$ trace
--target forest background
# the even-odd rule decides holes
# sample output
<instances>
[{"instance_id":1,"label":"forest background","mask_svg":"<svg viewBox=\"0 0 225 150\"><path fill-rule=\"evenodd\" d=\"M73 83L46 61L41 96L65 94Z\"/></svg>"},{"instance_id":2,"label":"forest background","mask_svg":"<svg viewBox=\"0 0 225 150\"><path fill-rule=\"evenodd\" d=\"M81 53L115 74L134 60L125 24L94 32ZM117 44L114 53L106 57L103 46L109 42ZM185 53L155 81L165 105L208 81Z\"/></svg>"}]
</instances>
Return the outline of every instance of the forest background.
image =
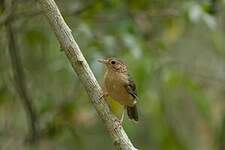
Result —
<instances>
[{"instance_id":1,"label":"forest background","mask_svg":"<svg viewBox=\"0 0 225 150\"><path fill-rule=\"evenodd\" d=\"M128 64L130 72L136 82L139 97L138 106L140 114L140 120L139 124L133 124L126 116L123 126L134 145L143 150L225 150L225 144L225 8L225 0L141 0L137 1L133 0L90 0L86 1L78 0L55 0L59 7L74 36L97 79L100 83L103 77L104 67L97 63L97 59L112 56L120 57ZM46 19L42 14L36 1L24 0L0 0L0 149L9 150L39 149L48 150L52 149L61 150L80 149L84 150L97 149L114 149L112 142L106 130L89 100L83 87L75 75L52 30Z\"/></svg>"}]
</instances>

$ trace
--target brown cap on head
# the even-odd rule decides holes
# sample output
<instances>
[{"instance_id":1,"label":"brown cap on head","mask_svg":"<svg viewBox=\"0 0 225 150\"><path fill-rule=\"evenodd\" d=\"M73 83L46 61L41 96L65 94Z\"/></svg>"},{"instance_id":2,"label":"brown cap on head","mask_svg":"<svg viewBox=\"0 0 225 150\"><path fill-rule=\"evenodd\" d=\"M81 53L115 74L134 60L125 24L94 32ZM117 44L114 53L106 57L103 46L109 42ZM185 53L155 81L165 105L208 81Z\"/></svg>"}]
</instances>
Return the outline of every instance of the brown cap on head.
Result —
<instances>
[{"instance_id":1,"label":"brown cap on head","mask_svg":"<svg viewBox=\"0 0 225 150\"><path fill-rule=\"evenodd\" d=\"M98 59L98 62L104 64L108 64L109 63L114 64L112 63L117 62L121 64L121 65L125 65L122 60L119 59L114 57L109 57L111 58L102 59Z\"/></svg>"},{"instance_id":2,"label":"brown cap on head","mask_svg":"<svg viewBox=\"0 0 225 150\"><path fill-rule=\"evenodd\" d=\"M121 72L125 72L127 70L126 67L126 66L120 59L116 58L108 58L106 59L99 59L98 62L99 62L106 65L108 69L113 69L114 71Z\"/></svg>"}]
</instances>

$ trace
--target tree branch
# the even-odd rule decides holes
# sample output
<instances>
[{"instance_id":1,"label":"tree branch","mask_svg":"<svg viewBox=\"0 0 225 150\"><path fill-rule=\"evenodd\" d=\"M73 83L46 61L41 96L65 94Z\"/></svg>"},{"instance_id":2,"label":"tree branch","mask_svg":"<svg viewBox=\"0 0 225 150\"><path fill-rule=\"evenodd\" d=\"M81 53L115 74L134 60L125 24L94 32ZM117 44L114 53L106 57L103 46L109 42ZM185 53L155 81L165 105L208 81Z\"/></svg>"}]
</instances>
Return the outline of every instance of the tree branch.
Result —
<instances>
[{"instance_id":1,"label":"tree branch","mask_svg":"<svg viewBox=\"0 0 225 150\"><path fill-rule=\"evenodd\" d=\"M18 51L18 47L16 41L15 32L14 34L13 28L10 22L6 22L5 26L6 28L8 43L8 47L11 61L14 79L15 79L15 83L16 89L20 97L24 108L26 112L27 118L28 116L28 121L30 128L30 135L29 139L31 143L37 142L36 141L38 137L38 123L36 113L33 106L32 101L27 91L27 89L24 75L23 68L20 57ZM4 3L4 7L12 11L12 0L5 0ZM11 14L10 11L9 14Z\"/></svg>"},{"instance_id":2,"label":"tree branch","mask_svg":"<svg viewBox=\"0 0 225 150\"><path fill-rule=\"evenodd\" d=\"M73 68L86 90L89 96L91 101L107 129L112 138L117 149L126 150L137 150L132 144L122 127L118 121L119 121L111 112L105 100L102 96L102 90L98 83L96 79L78 46L73 37L70 29L65 22L54 0L38 0L43 12L47 17L50 24L54 31L59 42L71 64Z\"/></svg>"},{"instance_id":3,"label":"tree branch","mask_svg":"<svg viewBox=\"0 0 225 150\"><path fill-rule=\"evenodd\" d=\"M27 91L26 85L24 77L23 66L22 66L19 54L17 52L17 48L16 46L14 34L11 25L7 25L8 42L9 47L9 51L11 59L12 67L14 73L14 77L17 91L20 97L23 104L24 109L25 109L28 120L28 122L30 126L30 142L32 143L36 142L36 141L38 137L38 126L36 113L33 106L32 101Z\"/></svg>"}]
</instances>

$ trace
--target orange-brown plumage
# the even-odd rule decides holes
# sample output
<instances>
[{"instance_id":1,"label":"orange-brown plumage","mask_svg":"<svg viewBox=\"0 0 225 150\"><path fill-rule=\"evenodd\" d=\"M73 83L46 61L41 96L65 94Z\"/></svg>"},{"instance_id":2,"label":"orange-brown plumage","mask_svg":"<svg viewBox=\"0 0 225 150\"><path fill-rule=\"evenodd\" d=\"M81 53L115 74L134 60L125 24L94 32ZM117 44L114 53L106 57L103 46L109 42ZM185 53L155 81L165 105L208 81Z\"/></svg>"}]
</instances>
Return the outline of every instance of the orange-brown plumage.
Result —
<instances>
[{"instance_id":1,"label":"orange-brown plumage","mask_svg":"<svg viewBox=\"0 0 225 150\"><path fill-rule=\"evenodd\" d=\"M136 121L138 121L138 115L136 106L136 102L137 96L134 82L133 81L129 75L127 70L127 66L120 60L116 58L109 58L104 60L100 60L98 61L106 65L107 67L104 77L103 88L105 93L108 93L113 99L117 101L122 105L126 106L128 115L130 119L132 119Z\"/></svg>"}]
</instances>

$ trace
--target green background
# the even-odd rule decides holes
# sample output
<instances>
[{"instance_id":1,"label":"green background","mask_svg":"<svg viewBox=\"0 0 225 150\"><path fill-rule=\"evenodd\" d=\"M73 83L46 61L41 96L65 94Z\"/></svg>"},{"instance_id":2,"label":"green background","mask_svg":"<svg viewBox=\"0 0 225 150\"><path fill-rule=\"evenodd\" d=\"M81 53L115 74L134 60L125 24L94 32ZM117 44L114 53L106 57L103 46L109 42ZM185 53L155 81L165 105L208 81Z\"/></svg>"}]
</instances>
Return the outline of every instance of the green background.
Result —
<instances>
[{"instance_id":1,"label":"green background","mask_svg":"<svg viewBox=\"0 0 225 150\"><path fill-rule=\"evenodd\" d=\"M129 70L136 83L139 97L138 105L140 117L138 125L130 122L126 116L123 124L124 128L134 145L142 150L225 150L225 144L225 27L225 0L137 0L90 0L86 1L78 0L55 0L59 7L75 38L97 79L100 83L103 77L104 67L97 63L97 59L114 56L122 59L129 66ZM59 44L46 18L40 13L40 9L36 1L24 0L14 0L12 14L8 22L12 28L16 46L15 50L19 56L26 89L38 119L39 135L37 142L29 145L30 124L26 109L16 87L15 77L15 69L12 65L9 50L10 41L6 24L0 24L0 150L11 150L37 149L46 150L70 150L74 149L89 150L97 150L101 149L108 150L114 149L113 143L90 101L83 87L74 72ZM1 0L1 6L0 15L4 14L3 4Z\"/></svg>"}]
</instances>

